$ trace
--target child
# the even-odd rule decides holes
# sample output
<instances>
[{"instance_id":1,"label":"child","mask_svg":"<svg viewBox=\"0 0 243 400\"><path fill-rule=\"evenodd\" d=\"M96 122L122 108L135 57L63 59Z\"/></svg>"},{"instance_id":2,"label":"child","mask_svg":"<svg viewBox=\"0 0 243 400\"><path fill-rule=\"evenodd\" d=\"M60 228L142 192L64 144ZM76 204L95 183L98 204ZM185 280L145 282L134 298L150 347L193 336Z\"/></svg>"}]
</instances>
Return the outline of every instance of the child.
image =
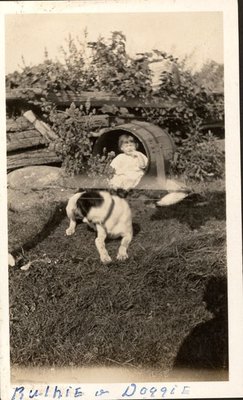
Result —
<instances>
[{"instance_id":1,"label":"child","mask_svg":"<svg viewBox=\"0 0 243 400\"><path fill-rule=\"evenodd\" d=\"M132 189L137 186L145 172L148 162L148 158L142 153L136 150L138 146L132 135L124 134L119 137L118 145L119 149L122 153L116 156L112 161L110 165L114 170L114 175L110 181L110 184L112 188L116 189L120 188L126 190Z\"/></svg>"}]
</instances>

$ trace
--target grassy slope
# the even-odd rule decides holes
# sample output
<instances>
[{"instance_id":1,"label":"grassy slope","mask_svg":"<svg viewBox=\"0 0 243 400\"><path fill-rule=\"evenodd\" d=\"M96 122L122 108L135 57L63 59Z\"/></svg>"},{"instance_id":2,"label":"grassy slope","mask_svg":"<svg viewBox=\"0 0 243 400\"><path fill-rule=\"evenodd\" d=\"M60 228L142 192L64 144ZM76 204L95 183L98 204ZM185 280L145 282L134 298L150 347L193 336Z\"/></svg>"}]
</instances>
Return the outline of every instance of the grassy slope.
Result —
<instances>
[{"instance_id":1,"label":"grassy slope","mask_svg":"<svg viewBox=\"0 0 243 400\"><path fill-rule=\"evenodd\" d=\"M181 345L188 335L196 328L216 320L212 312L216 313L222 323L208 333L203 332L208 342L218 341L221 336L226 340L226 311L222 304L222 286L219 281L226 282L225 237L225 203L224 192L208 192L203 202L192 198L170 207L157 209L152 208L140 198L131 198L130 203L133 211L135 235L129 250L130 257L128 262L114 262L106 267L101 264L94 244L95 234L83 224L79 224L75 235L67 238L64 233L68 223L66 218L37 245L25 253L25 262L35 260L29 271L25 272L16 267L10 270L11 355L13 363L21 365L116 365L160 368L163 374L172 369ZM203 351L204 360L202 366L215 368L223 365L207 352ZM108 242L107 247L114 261L119 242L116 240ZM192 348L184 364L191 365L198 348ZM210 299L211 304L206 307L205 300L209 302L205 295L210 284L213 295ZM222 353L222 345L217 351ZM223 353L227 352L223 346Z\"/></svg>"}]
</instances>

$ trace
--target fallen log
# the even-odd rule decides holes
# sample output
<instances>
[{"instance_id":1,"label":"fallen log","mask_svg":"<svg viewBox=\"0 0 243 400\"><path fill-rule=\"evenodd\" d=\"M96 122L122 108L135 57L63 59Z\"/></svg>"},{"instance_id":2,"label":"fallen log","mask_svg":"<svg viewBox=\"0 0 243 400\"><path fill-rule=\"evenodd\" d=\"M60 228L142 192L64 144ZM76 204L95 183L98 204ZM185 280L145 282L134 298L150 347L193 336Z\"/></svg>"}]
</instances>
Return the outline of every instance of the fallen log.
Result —
<instances>
[{"instance_id":1,"label":"fallen log","mask_svg":"<svg viewBox=\"0 0 243 400\"><path fill-rule=\"evenodd\" d=\"M146 100L134 98L123 99L115 94L109 92L95 91L90 91L75 93L71 90L67 90L56 93L46 93L46 91L40 88L25 88L23 89L7 89L6 94L6 102L8 103L20 100L31 101L45 96L47 99L60 106L69 106L73 101L78 106L87 102L90 101L92 106L96 107L100 107L104 105L114 105L118 107L137 108L137 107L148 108L165 108L177 107L178 101L174 99L166 101L160 98L152 97Z\"/></svg>"},{"instance_id":2,"label":"fallen log","mask_svg":"<svg viewBox=\"0 0 243 400\"><path fill-rule=\"evenodd\" d=\"M41 88L18 88L14 89L6 89L6 100L7 102L19 100L27 100L25 101L36 99L34 98L39 98L45 95L46 93L46 91Z\"/></svg>"},{"instance_id":3,"label":"fallen log","mask_svg":"<svg viewBox=\"0 0 243 400\"><path fill-rule=\"evenodd\" d=\"M157 98L145 99L147 100L131 98L127 99L123 99L116 95L112 93L98 92L81 92L80 94L76 94L70 91L66 91L59 94L52 93L48 94L48 99L60 106L69 106L73 101L77 106L83 104L90 100L92 106L97 107L101 107L105 105L113 105L118 107L135 108L166 108L177 107L177 101L165 101L161 99Z\"/></svg>"},{"instance_id":4,"label":"fallen log","mask_svg":"<svg viewBox=\"0 0 243 400\"><path fill-rule=\"evenodd\" d=\"M36 165L47 165L61 162L60 157L58 157L56 153L54 151L50 150L47 148L43 148L41 149L29 151L31 150L21 153L13 154L9 154L7 158L7 169L8 171L16 169L22 167Z\"/></svg>"},{"instance_id":5,"label":"fallen log","mask_svg":"<svg viewBox=\"0 0 243 400\"><path fill-rule=\"evenodd\" d=\"M47 140L40 133L34 129L26 131L23 131L7 132L7 151L8 153L14 151L39 146L46 144L47 144Z\"/></svg>"}]
</instances>

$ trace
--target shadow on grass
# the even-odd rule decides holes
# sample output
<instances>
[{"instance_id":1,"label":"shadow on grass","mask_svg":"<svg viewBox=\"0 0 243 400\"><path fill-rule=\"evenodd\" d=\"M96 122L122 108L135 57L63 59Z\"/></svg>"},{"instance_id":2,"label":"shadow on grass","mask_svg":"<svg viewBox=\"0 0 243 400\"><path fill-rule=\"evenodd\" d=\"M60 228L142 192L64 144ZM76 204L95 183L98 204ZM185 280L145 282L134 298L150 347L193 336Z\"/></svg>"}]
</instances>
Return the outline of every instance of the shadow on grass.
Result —
<instances>
[{"instance_id":1,"label":"shadow on grass","mask_svg":"<svg viewBox=\"0 0 243 400\"><path fill-rule=\"evenodd\" d=\"M46 224L41 231L35 236L30 239L22 246L24 250L29 250L34 247L40 242L47 238L52 232L56 230L56 229L60 224L60 223L66 216L66 209L65 211L66 204L60 203L62 204L57 205L55 210L51 218ZM68 224L67 222L67 226L68 228ZM19 251L20 249L16 250ZM24 226L23 229L25 229Z\"/></svg>"},{"instance_id":2,"label":"shadow on grass","mask_svg":"<svg viewBox=\"0 0 243 400\"><path fill-rule=\"evenodd\" d=\"M203 196L195 194L190 195L179 203L170 206L157 208L156 212L151 216L151 220L156 221L154 220L177 219L180 223L188 224L191 229L197 229L211 219L214 218L218 220L225 220L226 216L226 211L225 192L214 192L212 193L208 193L207 196Z\"/></svg>"},{"instance_id":3,"label":"shadow on grass","mask_svg":"<svg viewBox=\"0 0 243 400\"><path fill-rule=\"evenodd\" d=\"M228 323L227 300L227 282L225 277L211 277L206 287L203 301L205 301L207 310L213 314L213 318L205 323L201 323L195 327L182 343L174 363L174 370L180 370L201 371L206 370L210 376L209 371L224 371L224 379L227 379L228 365Z\"/></svg>"}]
</instances>

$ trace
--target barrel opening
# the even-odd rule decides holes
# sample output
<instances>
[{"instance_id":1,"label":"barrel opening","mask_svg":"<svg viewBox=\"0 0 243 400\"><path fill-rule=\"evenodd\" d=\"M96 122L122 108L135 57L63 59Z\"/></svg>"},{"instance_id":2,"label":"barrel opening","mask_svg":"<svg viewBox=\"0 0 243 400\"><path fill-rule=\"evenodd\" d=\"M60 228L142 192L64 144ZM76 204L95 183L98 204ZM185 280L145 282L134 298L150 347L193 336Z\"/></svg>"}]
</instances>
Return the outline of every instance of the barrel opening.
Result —
<instances>
[{"instance_id":1,"label":"barrel opening","mask_svg":"<svg viewBox=\"0 0 243 400\"><path fill-rule=\"evenodd\" d=\"M112 151L114 151L117 156L121 152L118 146L119 137L124 134L127 134L133 136L138 146L137 150L141 152L147 156L149 159L149 153L146 149L144 145L138 137L132 132L126 129L119 129L115 130L111 130L102 134L97 140L94 146L93 153L95 155L104 153L104 151L108 153Z\"/></svg>"}]
</instances>

